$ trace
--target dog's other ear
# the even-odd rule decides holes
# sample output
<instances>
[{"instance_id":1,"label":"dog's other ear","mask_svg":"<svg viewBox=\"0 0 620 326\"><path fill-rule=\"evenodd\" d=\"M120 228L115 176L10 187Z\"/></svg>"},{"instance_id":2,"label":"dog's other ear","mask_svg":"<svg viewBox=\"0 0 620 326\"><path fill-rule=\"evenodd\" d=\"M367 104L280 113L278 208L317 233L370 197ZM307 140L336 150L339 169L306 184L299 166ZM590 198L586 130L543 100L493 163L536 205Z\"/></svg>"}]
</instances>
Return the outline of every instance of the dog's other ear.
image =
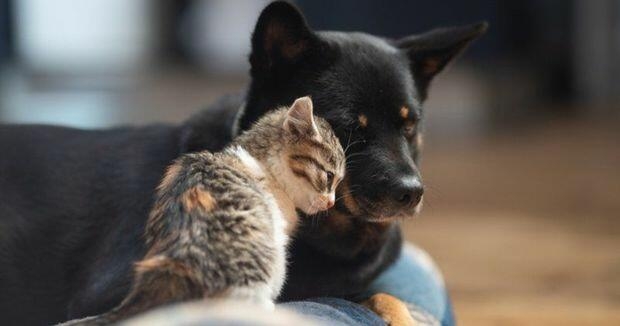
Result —
<instances>
[{"instance_id":1,"label":"dog's other ear","mask_svg":"<svg viewBox=\"0 0 620 326\"><path fill-rule=\"evenodd\" d=\"M407 53L409 58L413 75L422 100L426 98L429 85L434 76L438 73L453 59L460 53L474 40L486 32L489 25L485 22L470 25L444 28L432 30L422 34L409 36L396 41L396 45Z\"/></svg>"},{"instance_id":2,"label":"dog's other ear","mask_svg":"<svg viewBox=\"0 0 620 326\"><path fill-rule=\"evenodd\" d=\"M310 48L314 35L309 28L302 13L293 5L284 1L276 1L267 6L262 12L258 19L255 29L252 36L252 52L250 56L250 61L253 72L268 70L277 65L283 63L292 63L301 58L306 51Z\"/></svg>"}]
</instances>

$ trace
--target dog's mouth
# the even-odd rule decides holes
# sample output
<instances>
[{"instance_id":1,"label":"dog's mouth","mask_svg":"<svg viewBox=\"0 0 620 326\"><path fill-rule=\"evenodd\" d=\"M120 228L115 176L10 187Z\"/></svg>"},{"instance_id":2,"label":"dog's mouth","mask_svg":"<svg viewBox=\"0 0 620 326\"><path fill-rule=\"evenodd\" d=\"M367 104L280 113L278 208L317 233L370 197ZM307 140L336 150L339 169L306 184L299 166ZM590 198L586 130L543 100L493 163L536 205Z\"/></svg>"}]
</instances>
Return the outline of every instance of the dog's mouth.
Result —
<instances>
[{"instance_id":1,"label":"dog's mouth","mask_svg":"<svg viewBox=\"0 0 620 326\"><path fill-rule=\"evenodd\" d=\"M419 214L418 210L410 212L403 212L398 214L392 215L372 215L370 214L365 216L364 218L366 222L375 223L388 223L410 219Z\"/></svg>"},{"instance_id":2,"label":"dog's mouth","mask_svg":"<svg viewBox=\"0 0 620 326\"><path fill-rule=\"evenodd\" d=\"M390 223L395 221L408 219L418 214L422 206L422 202L410 209L403 209L395 208L389 203L385 203L378 201L373 201L360 196L351 196L348 200L343 203L346 208L353 215L370 223Z\"/></svg>"},{"instance_id":3,"label":"dog's mouth","mask_svg":"<svg viewBox=\"0 0 620 326\"><path fill-rule=\"evenodd\" d=\"M350 189L349 181L346 177L341 184L337 196L340 202L337 206L342 205L350 213L355 217L370 223L389 223L394 221L408 219L418 214L422 206L422 201L413 207L398 207L393 203L388 200L382 200L367 198L361 194L351 192Z\"/></svg>"},{"instance_id":4,"label":"dog's mouth","mask_svg":"<svg viewBox=\"0 0 620 326\"><path fill-rule=\"evenodd\" d=\"M421 207L421 203L410 209L401 209L395 208L389 203L373 202L364 198L356 198L356 200L359 204L360 209L363 213L359 215L366 221L372 223L389 223L395 221L408 219L418 214Z\"/></svg>"}]
</instances>

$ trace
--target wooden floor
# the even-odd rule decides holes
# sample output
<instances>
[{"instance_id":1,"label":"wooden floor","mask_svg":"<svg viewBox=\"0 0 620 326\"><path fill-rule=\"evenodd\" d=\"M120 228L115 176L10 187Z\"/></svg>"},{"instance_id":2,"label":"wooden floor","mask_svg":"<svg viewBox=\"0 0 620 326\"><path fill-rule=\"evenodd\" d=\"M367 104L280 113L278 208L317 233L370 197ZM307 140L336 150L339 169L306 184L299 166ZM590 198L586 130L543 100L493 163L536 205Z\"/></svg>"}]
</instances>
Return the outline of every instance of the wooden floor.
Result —
<instances>
[{"instance_id":1,"label":"wooden floor","mask_svg":"<svg viewBox=\"0 0 620 326\"><path fill-rule=\"evenodd\" d=\"M455 303L457 318L461 325L620 325L620 127L590 123L550 122L532 128L474 140L460 140L448 145L427 144L423 165L423 173L427 186L424 211L419 218L406 222L404 227L407 238L429 251L441 267Z\"/></svg>"}]
</instances>

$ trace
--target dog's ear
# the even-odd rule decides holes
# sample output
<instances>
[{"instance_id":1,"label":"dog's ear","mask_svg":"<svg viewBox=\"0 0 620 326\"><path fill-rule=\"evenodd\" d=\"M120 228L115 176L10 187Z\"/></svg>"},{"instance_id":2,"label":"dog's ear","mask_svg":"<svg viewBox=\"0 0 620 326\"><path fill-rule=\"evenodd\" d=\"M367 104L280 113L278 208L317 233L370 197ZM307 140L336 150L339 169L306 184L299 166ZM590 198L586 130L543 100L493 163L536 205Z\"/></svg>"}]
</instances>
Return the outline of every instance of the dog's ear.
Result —
<instances>
[{"instance_id":1,"label":"dog's ear","mask_svg":"<svg viewBox=\"0 0 620 326\"><path fill-rule=\"evenodd\" d=\"M422 99L426 98L429 85L434 76L445 68L446 65L460 53L474 40L486 32L488 25L485 21L477 24L436 29L422 34L409 36L396 41L397 46L405 51L409 58L412 72L416 81L416 85Z\"/></svg>"},{"instance_id":2,"label":"dog's ear","mask_svg":"<svg viewBox=\"0 0 620 326\"><path fill-rule=\"evenodd\" d=\"M276 1L267 6L262 12L259 17L254 31L252 37L252 51L250 57L250 63L254 72L268 70L279 64L293 63L300 59L309 49L313 40L316 38L308 26L303 15L296 7L289 3L284 1Z\"/></svg>"}]
</instances>

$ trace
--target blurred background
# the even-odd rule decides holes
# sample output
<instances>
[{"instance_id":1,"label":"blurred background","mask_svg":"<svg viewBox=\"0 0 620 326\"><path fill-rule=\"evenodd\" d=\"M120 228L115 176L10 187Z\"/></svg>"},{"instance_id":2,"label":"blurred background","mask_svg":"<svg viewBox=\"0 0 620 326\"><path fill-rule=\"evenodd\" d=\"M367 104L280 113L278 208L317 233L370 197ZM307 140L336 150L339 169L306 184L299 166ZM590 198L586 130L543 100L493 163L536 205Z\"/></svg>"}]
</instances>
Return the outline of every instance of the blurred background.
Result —
<instances>
[{"instance_id":1,"label":"blurred background","mask_svg":"<svg viewBox=\"0 0 620 326\"><path fill-rule=\"evenodd\" d=\"M391 37L399 37L441 26L489 20L491 30L434 81L427 106L426 140L422 171L428 188L422 216L403 225L407 238L429 251L441 267L454 300L458 319L465 325L526 324L588 325L620 324L620 34L620 0L413 1L409 0L380 1L360 0L326 1L297 0L313 29L356 30ZM258 14L268 1L207 0L203 1L99 0L0 0L0 123L42 123L91 128L159 122L180 122L226 93L241 91L248 80L249 37Z\"/></svg>"}]
</instances>

